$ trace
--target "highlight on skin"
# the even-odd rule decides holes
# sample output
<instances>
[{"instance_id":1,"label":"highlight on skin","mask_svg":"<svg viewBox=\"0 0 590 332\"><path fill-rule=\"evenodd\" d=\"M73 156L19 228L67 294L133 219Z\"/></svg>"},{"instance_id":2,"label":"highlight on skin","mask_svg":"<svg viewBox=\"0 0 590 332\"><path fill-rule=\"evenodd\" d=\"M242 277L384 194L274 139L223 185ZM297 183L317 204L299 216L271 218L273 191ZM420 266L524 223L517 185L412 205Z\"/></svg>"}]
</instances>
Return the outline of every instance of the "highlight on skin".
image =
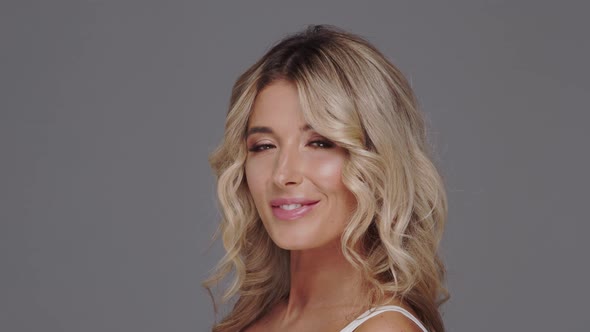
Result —
<instances>
[{"instance_id":1,"label":"highlight on skin","mask_svg":"<svg viewBox=\"0 0 590 332\"><path fill-rule=\"evenodd\" d=\"M357 207L355 197L342 182L342 170L348 154L346 150L316 133L310 125L305 122L300 106L298 91L292 83L284 80L276 80L258 93L249 118L246 142L249 151L244 167L247 185L255 204L260 218L268 234L277 246L291 251L290 258L291 279L293 278L294 260L293 251L332 247L334 256L340 256L340 238L352 211ZM274 200L288 197L304 198L315 203L309 214L305 213L305 221L287 222L293 214L282 209L271 208ZM342 265L348 265L342 256Z\"/></svg>"},{"instance_id":2,"label":"highlight on skin","mask_svg":"<svg viewBox=\"0 0 590 332\"><path fill-rule=\"evenodd\" d=\"M366 298L362 300L367 308L389 303L395 298L408 304L429 331L444 332L444 326L438 308L448 297L444 283L444 268L437 252L447 215L446 195L441 177L430 158L424 121L411 87L401 72L367 41L358 36L330 26L312 26L304 31L284 39L268 51L262 58L239 77L233 88L226 120L223 142L210 156L210 163L217 176L218 198L222 215L220 231L226 254L204 286L209 290L226 277L233 276L233 280L222 296L221 303L238 297L232 311L213 327L213 331L239 331L267 313L270 309L289 295L289 252L276 246L268 235L259 217L245 180L244 169L247 153L245 137L250 112L257 94L265 87L277 80L286 80L296 85L304 118L316 132L347 151L348 157L342 171L343 183L355 195L357 206L342 236L342 250L347 260L362 273Z\"/></svg>"}]
</instances>

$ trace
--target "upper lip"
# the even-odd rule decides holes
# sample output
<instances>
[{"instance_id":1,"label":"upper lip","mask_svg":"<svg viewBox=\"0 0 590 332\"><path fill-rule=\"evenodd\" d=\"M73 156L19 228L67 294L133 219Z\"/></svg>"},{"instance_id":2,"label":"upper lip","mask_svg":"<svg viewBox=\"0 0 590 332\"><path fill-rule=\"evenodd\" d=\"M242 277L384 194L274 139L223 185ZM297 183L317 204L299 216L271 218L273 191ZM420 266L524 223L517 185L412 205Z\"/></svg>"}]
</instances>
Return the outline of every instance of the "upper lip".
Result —
<instances>
[{"instance_id":1,"label":"upper lip","mask_svg":"<svg viewBox=\"0 0 590 332\"><path fill-rule=\"evenodd\" d=\"M297 204L306 205L317 203L320 200L315 200L303 198L277 198L270 201L271 206L276 207L283 205Z\"/></svg>"}]
</instances>

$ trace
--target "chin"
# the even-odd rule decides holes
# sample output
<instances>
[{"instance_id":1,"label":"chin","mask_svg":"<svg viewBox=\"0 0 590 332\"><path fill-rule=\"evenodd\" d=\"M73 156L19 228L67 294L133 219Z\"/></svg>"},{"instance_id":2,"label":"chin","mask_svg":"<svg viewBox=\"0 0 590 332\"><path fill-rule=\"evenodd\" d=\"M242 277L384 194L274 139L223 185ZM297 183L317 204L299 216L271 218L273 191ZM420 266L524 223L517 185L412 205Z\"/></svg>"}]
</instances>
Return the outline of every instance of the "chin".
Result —
<instances>
[{"instance_id":1,"label":"chin","mask_svg":"<svg viewBox=\"0 0 590 332\"><path fill-rule=\"evenodd\" d=\"M271 238L276 245L281 249L293 251L298 250L307 250L319 248L333 242L335 240L324 239L326 238L319 239L315 239L310 236L304 236L298 237L290 236L286 237L280 236L271 236Z\"/></svg>"},{"instance_id":2,"label":"chin","mask_svg":"<svg viewBox=\"0 0 590 332\"><path fill-rule=\"evenodd\" d=\"M339 240L343 230L337 229L330 225L326 225L321 222L323 216L317 216L294 221L290 221L278 220L269 215L263 223L272 241L280 248L287 250L308 250L322 247Z\"/></svg>"},{"instance_id":3,"label":"chin","mask_svg":"<svg viewBox=\"0 0 590 332\"><path fill-rule=\"evenodd\" d=\"M304 243L289 241L285 241L279 242L275 241L275 243L278 247L282 249L291 251L302 250L312 249L316 246L311 245L308 243Z\"/></svg>"}]
</instances>

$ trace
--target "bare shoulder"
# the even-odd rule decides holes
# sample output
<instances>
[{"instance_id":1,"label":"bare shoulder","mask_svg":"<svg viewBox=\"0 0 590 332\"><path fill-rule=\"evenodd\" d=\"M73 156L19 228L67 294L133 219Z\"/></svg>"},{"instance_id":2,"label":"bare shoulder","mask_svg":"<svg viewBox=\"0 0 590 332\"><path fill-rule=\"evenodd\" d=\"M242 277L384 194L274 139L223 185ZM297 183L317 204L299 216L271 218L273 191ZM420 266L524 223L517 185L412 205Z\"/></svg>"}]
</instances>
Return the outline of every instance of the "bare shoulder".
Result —
<instances>
[{"instance_id":1,"label":"bare shoulder","mask_svg":"<svg viewBox=\"0 0 590 332\"><path fill-rule=\"evenodd\" d=\"M388 311L379 314L367 320L354 331L357 332L422 332L422 329L411 320L401 313L393 311Z\"/></svg>"}]
</instances>

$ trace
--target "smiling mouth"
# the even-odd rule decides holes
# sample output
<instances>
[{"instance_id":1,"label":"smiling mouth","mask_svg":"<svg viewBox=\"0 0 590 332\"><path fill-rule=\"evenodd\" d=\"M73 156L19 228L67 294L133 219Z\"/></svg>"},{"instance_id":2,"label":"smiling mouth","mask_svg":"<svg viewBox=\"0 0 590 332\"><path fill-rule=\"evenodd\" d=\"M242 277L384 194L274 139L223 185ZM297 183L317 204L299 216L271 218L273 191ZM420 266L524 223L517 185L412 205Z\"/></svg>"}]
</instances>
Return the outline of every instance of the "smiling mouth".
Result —
<instances>
[{"instance_id":1,"label":"smiling mouth","mask_svg":"<svg viewBox=\"0 0 590 332\"><path fill-rule=\"evenodd\" d=\"M289 210L287 211L293 210L299 208L303 206L302 204L287 204L278 206L280 208L284 210Z\"/></svg>"},{"instance_id":2,"label":"smiling mouth","mask_svg":"<svg viewBox=\"0 0 590 332\"><path fill-rule=\"evenodd\" d=\"M301 218L310 212L320 201L315 201L308 204L299 204L301 203L290 204L272 205L272 209L273 215L277 218L281 220L296 220Z\"/></svg>"}]
</instances>

